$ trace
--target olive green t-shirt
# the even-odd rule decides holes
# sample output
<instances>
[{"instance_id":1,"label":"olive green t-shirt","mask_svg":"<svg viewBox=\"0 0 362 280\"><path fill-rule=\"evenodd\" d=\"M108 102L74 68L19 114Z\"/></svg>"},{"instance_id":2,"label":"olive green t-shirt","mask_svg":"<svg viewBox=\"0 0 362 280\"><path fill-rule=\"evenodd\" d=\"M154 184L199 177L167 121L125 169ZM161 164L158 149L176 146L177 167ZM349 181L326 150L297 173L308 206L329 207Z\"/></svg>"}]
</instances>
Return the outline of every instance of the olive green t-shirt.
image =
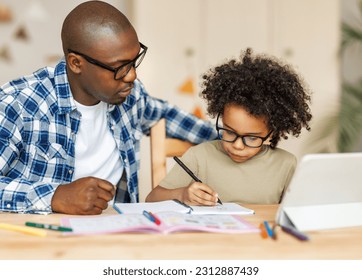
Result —
<instances>
[{"instance_id":1,"label":"olive green t-shirt","mask_svg":"<svg viewBox=\"0 0 362 280\"><path fill-rule=\"evenodd\" d=\"M192 147L183 155L181 159L198 178L204 183L208 185L219 194L219 198L224 202L234 202L256 204L274 204L279 203L282 195L289 183L296 167L297 161L294 155L282 149L277 148L271 149L268 145L264 145L261 151L256 155L250 159L242 163L236 163L224 152L220 140L206 142ZM165 178L160 182L160 186L171 189L188 186L194 180L176 163Z\"/></svg>"}]
</instances>

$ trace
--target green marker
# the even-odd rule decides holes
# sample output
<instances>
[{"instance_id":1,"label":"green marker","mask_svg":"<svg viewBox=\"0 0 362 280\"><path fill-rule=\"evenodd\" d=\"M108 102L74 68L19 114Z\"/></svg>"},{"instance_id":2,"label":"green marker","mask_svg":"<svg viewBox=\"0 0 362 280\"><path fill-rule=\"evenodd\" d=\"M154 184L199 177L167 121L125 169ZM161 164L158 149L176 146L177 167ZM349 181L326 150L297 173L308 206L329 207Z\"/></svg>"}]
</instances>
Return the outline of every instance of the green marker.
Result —
<instances>
[{"instance_id":1,"label":"green marker","mask_svg":"<svg viewBox=\"0 0 362 280\"><path fill-rule=\"evenodd\" d=\"M47 224L36 223L30 222L26 222L25 224L26 226L39 228L52 230L57 231L65 232L69 232L73 231L72 228L64 227L55 225Z\"/></svg>"}]
</instances>

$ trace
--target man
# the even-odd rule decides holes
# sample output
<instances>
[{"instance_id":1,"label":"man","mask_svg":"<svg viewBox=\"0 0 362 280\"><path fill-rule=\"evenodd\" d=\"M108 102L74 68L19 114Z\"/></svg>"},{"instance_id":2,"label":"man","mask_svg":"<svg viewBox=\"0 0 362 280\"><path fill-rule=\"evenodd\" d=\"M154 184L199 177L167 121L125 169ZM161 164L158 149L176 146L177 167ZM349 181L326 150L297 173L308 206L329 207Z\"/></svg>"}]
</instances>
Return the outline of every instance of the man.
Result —
<instances>
[{"instance_id":1,"label":"man","mask_svg":"<svg viewBox=\"0 0 362 280\"><path fill-rule=\"evenodd\" d=\"M150 128L161 118L166 118L168 135L197 143L217 137L211 124L200 120L184 112L162 100L150 97L137 77L136 70L146 53L147 47L139 42L136 32L126 17L114 7L101 1L90 1L81 4L71 11L64 21L61 34L64 53L65 57L53 68L47 67L39 70L31 75L10 82L0 87L0 211L11 211L25 213L46 213L57 212L71 214L100 214L114 197L117 184L117 200L125 202L138 202L139 147L142 134L148 134Z\"/></svg>"}]
</instances>

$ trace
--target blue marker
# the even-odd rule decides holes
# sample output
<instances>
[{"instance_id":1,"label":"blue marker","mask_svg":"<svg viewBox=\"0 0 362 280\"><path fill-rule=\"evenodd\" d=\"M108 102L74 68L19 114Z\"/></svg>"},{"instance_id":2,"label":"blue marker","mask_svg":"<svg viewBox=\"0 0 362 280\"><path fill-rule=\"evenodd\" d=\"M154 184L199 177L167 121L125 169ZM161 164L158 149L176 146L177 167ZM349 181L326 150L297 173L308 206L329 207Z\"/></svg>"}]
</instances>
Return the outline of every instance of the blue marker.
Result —
<instances>
[{"instance_id":1,"label":"blue marker","mask_svg":"<svg viewBox=\"0 0 362 280\"><path fill-rule=\"evenodd\" d=\"M146 218L152 222L156 223L154 222L156 222L155 219L148 211L144 210L143 213L143 214Z\"/></svg>"},{"instance_id":2,"label":"blue marker","mask_svg":"<svg viewBox=\"0 0 362 280\"><path fill-rule=\"evenodd\" d=\"M264 225L266 229L267 233L270 238L273 238L273 231L269 225L270 224L266 221L264 221Z\"/></svg>"}]
</instances>

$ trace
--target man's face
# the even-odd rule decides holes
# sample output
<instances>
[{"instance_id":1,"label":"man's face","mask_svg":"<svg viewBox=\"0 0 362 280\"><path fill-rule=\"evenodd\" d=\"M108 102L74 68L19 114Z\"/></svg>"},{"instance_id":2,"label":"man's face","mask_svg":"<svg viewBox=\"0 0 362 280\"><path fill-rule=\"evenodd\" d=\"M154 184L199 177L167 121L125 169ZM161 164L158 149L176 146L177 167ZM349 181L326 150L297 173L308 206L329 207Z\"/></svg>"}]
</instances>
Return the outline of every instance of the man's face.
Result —
<instances>
[{"instance_id":1,"label":"man's face","mask_svg":"<svg viewBox=\"0 0 362 280\"><path fill-rule=\"evenodd\" d=\"M136 34L132 29L131 31L123 32L116 36L112 33L104 35L88 49L84 50L72 50L79 60L80 66L80 72L74 76L75 85L71 85L74 98L83 105L93 105L101 101L111 104L121 104L131 92L134 81L137 77L136 71L134 67L127 64L136 58L142 50ZM116 77L114 72L99 65L99 63L107 67L116 69L124 64L127 71L124 71L124 68L120 69ZM122 71L123 75L119 75Z\"/></svg>"}]
</instances>

